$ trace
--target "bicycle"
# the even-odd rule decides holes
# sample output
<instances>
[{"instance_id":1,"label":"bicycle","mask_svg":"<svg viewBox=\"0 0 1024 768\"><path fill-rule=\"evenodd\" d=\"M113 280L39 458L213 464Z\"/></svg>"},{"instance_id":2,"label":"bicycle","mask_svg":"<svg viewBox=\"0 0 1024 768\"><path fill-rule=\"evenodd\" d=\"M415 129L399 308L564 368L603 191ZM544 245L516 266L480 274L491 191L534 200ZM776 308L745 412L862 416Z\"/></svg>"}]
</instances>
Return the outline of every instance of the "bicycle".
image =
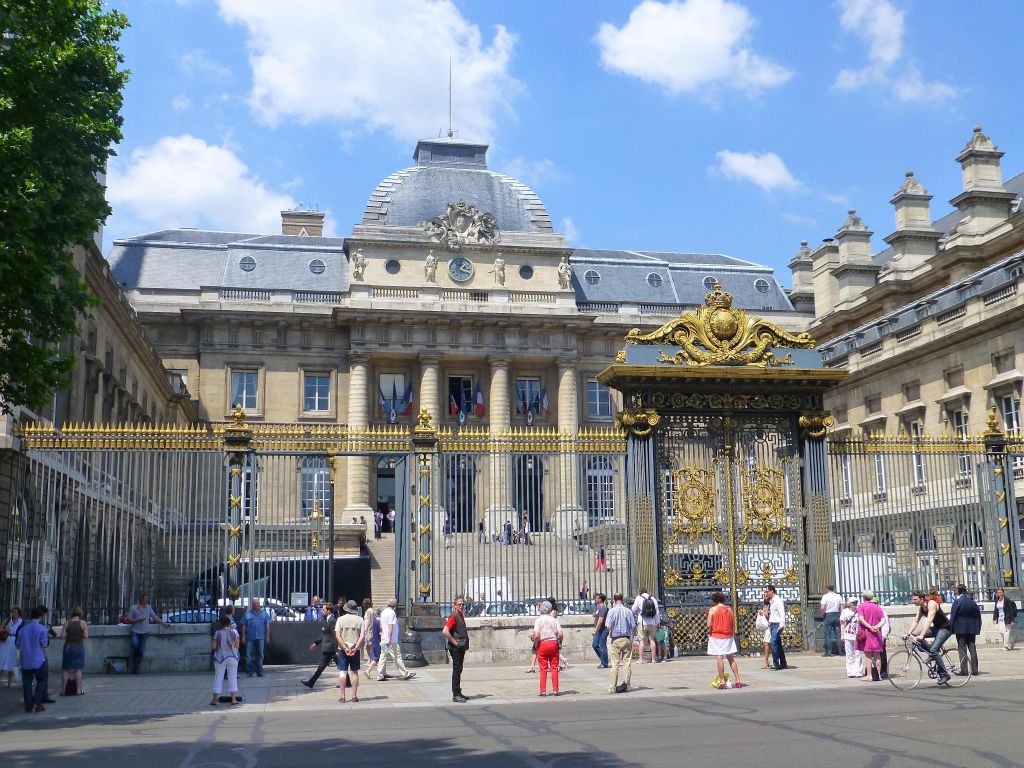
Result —
<instances>
[{"instance_id":1,"label":"bicycle","mask_svg":"<svg viewBox=\"0 0 1024 768\"><path fill-rule=\"evenodd\" d=\"M923 670L927 669L928 677L937 680L939 676L938 668L925 646L919 641L909 635L903 638L905 649L890 655L888 661L888 680L896 689L903 691L912 690L918 686L923 678ZM969 667L963 675L959 674L960 665L958 659L955 664L948 650L944 647L941 652L942 661L949 675L944 684L952 688L962 688L972 677Z\"/></svg>"}]
</instances>

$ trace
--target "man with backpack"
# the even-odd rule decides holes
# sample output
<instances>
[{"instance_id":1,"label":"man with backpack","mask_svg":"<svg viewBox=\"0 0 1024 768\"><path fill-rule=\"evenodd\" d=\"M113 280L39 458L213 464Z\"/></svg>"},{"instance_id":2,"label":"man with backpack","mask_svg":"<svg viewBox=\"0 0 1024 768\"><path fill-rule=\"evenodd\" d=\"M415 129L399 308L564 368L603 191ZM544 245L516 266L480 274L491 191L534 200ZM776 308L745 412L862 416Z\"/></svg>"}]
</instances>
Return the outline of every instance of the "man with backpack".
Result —
<instances>
[{"instance_id":1,"label":"man with backpack","mask_svg":"<svg viewBox=\"0 0 1024 768\"><path fill-rule=\"evenodd\" d=\"M656 644L655 635L659 624L660 608L656 599L645 589L641 589L632 606L632 612L637 619L637 624L641 632L640 636L641 648L639 663L643 665L643 645L645 640L649 645L651 663L655 663L659 660L656 651Z\"/></svg>"}]
</instances>

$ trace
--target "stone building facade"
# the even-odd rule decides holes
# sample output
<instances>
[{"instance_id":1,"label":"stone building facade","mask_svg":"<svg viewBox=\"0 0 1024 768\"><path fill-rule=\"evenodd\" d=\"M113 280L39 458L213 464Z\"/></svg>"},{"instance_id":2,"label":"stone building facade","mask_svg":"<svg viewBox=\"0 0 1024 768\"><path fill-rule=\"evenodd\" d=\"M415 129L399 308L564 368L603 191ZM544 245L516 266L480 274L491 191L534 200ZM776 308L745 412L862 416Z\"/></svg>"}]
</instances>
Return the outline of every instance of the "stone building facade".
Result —
<instances>
[{"instance_id":1,"label":"stone building facade","mask_svg":"<svg viewBox=\"0 0 1024 768\"><path fill-rule=\"evenodd\" d=\"M425 407L436 424L457 429L465 425L502 435L516 429L547 429L571 435L590 427L610 426L620 403L595 377L622 347L623 336L634 326L654 327L699 304L718 281L741 307L756 310L790 331L805 331L811 315L796 311L770 268L723 255L572 248L553 228L548 211L536 194L521 182L487 168L485 145L450 137L418 142L413 166L387 176L371 193L361 220L346 238L324 237L322 212L283 211L281 235L168 229L115 242L109 260L166 366L183 377L203 419L224 420L238 403L250 419L266 422L342 423L357 428L408 422ZM348 458L331 500L348 518L394 504L394 468L361 458ZM555 504L544 509L542 525L555 525Z\"/></svg>"}]
</instances>

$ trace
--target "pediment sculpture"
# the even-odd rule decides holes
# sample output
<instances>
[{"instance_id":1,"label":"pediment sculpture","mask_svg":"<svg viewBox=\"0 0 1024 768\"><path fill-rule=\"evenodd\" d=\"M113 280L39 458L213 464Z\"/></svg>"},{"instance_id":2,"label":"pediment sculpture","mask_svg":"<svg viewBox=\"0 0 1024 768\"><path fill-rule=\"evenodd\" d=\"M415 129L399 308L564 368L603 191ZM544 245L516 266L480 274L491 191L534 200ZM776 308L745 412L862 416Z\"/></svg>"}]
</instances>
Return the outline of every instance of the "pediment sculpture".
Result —
<instances>
[{"instance_id":1,"label":"pediment sculpture","mask_svg":"<svg viewBox=\"0 0 1024 768\"><path fill-rule=\"evenodd\" d=\"M694 366L722 365L732 366L775 367L793 365L792 355L777 357L773 350L779 348L813 349L816 344L809 333L792 334L758 316L748 316L744 310L732 307L732 295L722 290L717 281L712 291L706 295L704 306L670 321L654 331L647 333L636 327L628 333L625 339L626 344L671 345L680 348L674 355L661 351L658 362Z\"/></svg>"},{"instance_id":2,"label":"pediment sculpture","mask_svg":"<svg viewBox=\"0 0 1024 768\"><path fill-rule=\"evenodd\" d=\"M476 207L464 201L459 201L454 203L449 203L444 214L423 222L422 226L429 236L438 242L443 243L451 250L457 250L464 244L485 245L494 245L499 238L495 217L491 213L479 211Z\"/></svg>"}]
</instances>

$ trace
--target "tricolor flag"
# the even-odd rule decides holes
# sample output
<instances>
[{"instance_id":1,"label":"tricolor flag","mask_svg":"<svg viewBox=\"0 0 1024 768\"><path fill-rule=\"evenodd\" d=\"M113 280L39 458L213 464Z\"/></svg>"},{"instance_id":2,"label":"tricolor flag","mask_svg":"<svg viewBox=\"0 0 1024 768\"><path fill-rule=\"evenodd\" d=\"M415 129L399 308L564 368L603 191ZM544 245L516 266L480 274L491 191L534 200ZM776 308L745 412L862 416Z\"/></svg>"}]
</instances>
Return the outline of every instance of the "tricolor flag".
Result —
<instances>
[{"instance_id":1,"label":"tricolor flag","mask_svg":"<svg viewBox=\"0 0 1024 768\"><path fill-rule=\"evenodd\" d=\"M450 400L449 405L450 415L454 417L458 414L459 410L459 406L455 399L453 392L450 392Z\"/></svg>"},{"instance_id":2,"label":"tricolor flag","mask_svg":"<svg viewBox=\"0 0 1024 768\"><path fill-rule=\"evenodd\" d=\"M404 397L404 404L403 415L409 416L413 415L413 388L410 382L407 388Z\"/></svg>"},{"instance_id":3,"label":"tricolor flag","mask_svg":"<svg viewBox=\"0 0 1024 768\"><path fill-rule=\"evenodd\" d=\"M385 412L385 401L384 396L382 390L378 387L379 397L377 407L377 412L378 417L383 417Z\"/></svg>"},{"instance_id":4,"label":"tricolor flag","mask_svg":"<svg viewBox=\"0 0 1024 768\"><path fill-rule=\"evenodd\" d=\"M546 387L541 392L540 402L540 406L543 411L545 415L549 415L550 411Z\"/></svg>"},{"instance_id":5,"label":"tricolor flag","mask_svg":"<svg viewBox=\"0 0 1024 768\"><path fill-rule=\"evenodd\" d=\"M397 391L396 386L396 382L393 378L392 383L392 387L391 400L388 405L389 405L389 413L391 409L392 410L399 411L400 407L398 399Z\"/></svg>"},{"instance_id":6,"label":"tricolor flag","mask_svg":"<svg viewBox=\"0 0 1024 768\"><path fill-rule=\"evenodd\" d=\"M474 395L475 411L475 415L480 418L484 417L486 410L480 384L477 384Z\"/></svg>"}]
</instances>

